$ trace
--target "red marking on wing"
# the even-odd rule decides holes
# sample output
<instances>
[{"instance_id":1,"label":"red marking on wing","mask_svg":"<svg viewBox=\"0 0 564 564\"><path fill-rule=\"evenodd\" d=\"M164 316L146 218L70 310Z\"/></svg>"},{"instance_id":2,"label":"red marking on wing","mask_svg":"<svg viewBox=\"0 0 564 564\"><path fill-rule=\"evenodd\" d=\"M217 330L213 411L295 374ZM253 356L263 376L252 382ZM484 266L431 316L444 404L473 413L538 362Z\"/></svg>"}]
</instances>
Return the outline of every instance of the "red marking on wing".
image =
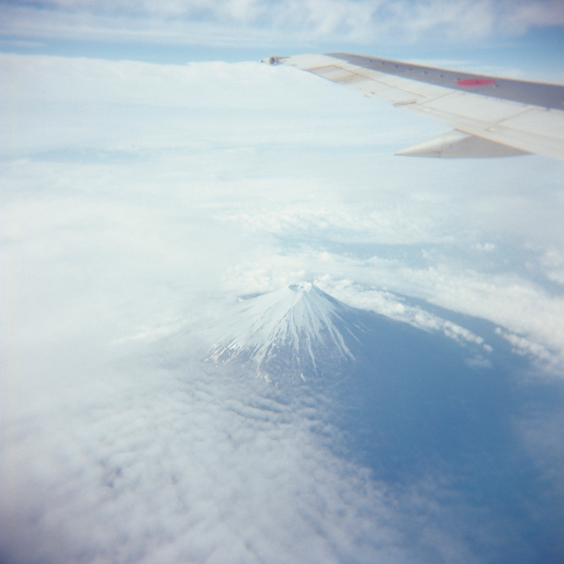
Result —
<instances>
[{"instance_id":1,"label":"red marking on wing","mask_svg":"<svg viewBox=\"0 0 564 564\"><path fill-rule=\"evenodd\" d=\"M492 85L496 83L496 81L492 79L478 78L471 78L469 79L465 79L459 80L455 83L459 86L468 87L477 87L489 85Z\"/></svg>"}]
</instances>

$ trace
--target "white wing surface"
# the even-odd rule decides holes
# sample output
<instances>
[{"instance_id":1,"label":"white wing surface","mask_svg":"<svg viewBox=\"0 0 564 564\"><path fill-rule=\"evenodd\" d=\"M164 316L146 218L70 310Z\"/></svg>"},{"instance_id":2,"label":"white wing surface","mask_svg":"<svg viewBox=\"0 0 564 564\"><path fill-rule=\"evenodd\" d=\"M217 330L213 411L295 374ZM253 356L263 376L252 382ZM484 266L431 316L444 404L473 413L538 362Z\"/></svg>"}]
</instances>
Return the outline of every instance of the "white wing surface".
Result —
<instances>
[{"instance_id":1,"label":"white wing surface","mask_svg":"<svg viewBox=\"0 0 564 564\"><path fill-rule=\"evenodd\" d=\"M399 152L399 155L447 157L493 157L537 153L564 161L564 86L477 75L346 53L330 53L284 57L271 57L264 62L294 66L335 82L355 88L370 96L383 98L398 106L452 126L454 130Z\"/></svg>"}]
</instances>

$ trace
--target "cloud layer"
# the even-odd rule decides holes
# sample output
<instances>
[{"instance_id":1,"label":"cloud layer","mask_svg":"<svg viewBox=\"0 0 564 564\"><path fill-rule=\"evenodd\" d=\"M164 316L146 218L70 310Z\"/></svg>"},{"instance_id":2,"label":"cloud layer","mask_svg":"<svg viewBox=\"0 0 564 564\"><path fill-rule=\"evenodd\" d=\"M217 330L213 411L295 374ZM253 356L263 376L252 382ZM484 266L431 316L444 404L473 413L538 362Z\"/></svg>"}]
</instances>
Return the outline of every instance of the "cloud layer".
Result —
<instances>
[{"instance_id":1,"label":"cloud layer","mask_svg":"<svg viewBox=\"0 0 564 564\"><path fill-rule=\"evenodd\" d=\"M363 561L380 556L397 562L399 533L391 528L394 511L385 497L357 468L332 454L322 438L334 433L316 409L300 407L274 395L272 389L261 389L260 382L206 373L189 363L181 368L157 371L139 367L134 374L114 372L111 379L95 374L97 383L60 402L49 396L50 408L10 423L13 443L3 446L5 475L2 481L2 546L7 562L163 562L291 562L337 562L361 556Z\"/></svg>"},{"instance_id":2,"label":"cloud layer","mask_svg":"<svg viewBox=\"0 0 564 564\"><path fill-rule=\"evenodd\" d=\"M2 55L0 61L2 132L0 222L2 480L1 541L7 562L186 561L296 562L391 562L484 561L467 542L494 530L481 546L496 546L496 519L479 505L472 508L461 499L448 473L424 479L400 491L375 479L347 450L346 434L335 425L335 398L270 387L253 379L202 368L197 351L201 321L221 312L240 295L268 291L308 278L353 306L370 309L425 330L449 334L451 346L482 345L479 328L464 330L455 317L466 313L501 325L499 335L520 354L557 357L564 351L562 273L562 165L535 156L524 160L450 163L397 159L392 152L442 130L302 73L251 63L170 65ZM561 466L561 405L556 394L552 412L533 413L518 423L528 454L549 477ZM431 304L450 309L451 321L444 312L430 313Z\"/></svg>"},{"instance_id":3,"label":"cloud layer","mask_svg":"<svg viewBox=\"0 0 564 564\"><path fill-rule=\"evenodd\" d=\"M441 0L396 0L389 2L378 0L331 0L296 2L292 0L225 0L210 2L183 0L132 2L125 0L118 2L62 1L4 3L2 32L6 35L33 37L55 37L153 41L166 43L249 46L253 45L326 42L356 44L410 43L427 39L474 43L498 36L519 35L539 26L564 26L564 9L558 0L521 0L517 2L502 0L459 0L452 2Z\"/></svg>"},{"instance_id":4,"label":"cloud layer","mask_svg":"<svg viewBox=\"0 0 564 564\"><path fill-rule=\"evenodd\" d=\"M45 292L51 292L53 308L60 307L61 296L101 293L96 306L103 311L108 289L121 301L119 287L166 312L150 294L157 279L163 286L170 311L178 311L181 301L214 287L215 295L269 291L302 279L351 280L361 291L382 289L426 299L438 305L488 319L555 351L564 350L563 305L559 280L562 232L561 164L537 158L472 162L437 162L394 158L392 152L442 130L441 126L412 118L303 73L251 63L232 65L217 63L181 66L6 55L2 57L3 82L10 85L2 98L3 156L3 238L12 245L5 272L19 273L4 283L20 296L23 312L29 303L48 313ZM66 270L65 278L49 266L54 259ZM131 320L144 315L131 311Z\"/></svg>"}]
</instances>

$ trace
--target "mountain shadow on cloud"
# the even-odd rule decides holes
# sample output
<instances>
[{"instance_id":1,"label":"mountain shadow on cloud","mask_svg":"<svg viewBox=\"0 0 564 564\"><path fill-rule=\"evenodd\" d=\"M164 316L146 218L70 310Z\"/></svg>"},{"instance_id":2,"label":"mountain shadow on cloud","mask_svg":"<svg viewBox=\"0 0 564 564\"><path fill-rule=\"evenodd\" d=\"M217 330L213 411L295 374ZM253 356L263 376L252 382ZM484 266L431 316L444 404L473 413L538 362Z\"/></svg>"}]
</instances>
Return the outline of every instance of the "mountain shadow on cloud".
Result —
<instances>
[{"instance_id":1,"label":"mountain shadow on cloud","mask_svg":"<svg viewBox=\"0 0 564 564\"><path fill-rule=\"evenodd\" d=\"M352 308L306 282L240 302L232 316L218 329L208 360L251 370L294 393L329 394L332 420L347 436L347 454L372 470L374 476L402 489L426 478L448 483L453 497L476 508L484 508L520 540L501 542L504 554L498 561L509 561L510 556L527 553L522 562L562 562L564 542L558 532L564 530L563 479L541 470L524 446L520 422L561 412L564 405L564 387L561 380L531 377L534 368L525 357L513 354L505 340L488 330L488 348L479 340L457 341L437 331L425 331L371 312Z\"/></svg>"}]
</instances>

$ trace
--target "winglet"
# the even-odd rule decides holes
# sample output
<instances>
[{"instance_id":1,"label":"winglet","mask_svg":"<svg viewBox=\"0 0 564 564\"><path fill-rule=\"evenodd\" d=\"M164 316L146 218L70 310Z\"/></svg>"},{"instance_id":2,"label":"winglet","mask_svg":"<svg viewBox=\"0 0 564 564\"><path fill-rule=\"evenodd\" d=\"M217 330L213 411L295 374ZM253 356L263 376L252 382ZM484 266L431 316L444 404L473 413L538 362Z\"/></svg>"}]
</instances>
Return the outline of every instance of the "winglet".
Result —
<instances>
[{"instance_id":1,"label":"winglet","mask_svg":"<svg viewBox=\"0 0 564 564\"><path fill-rule=\"evenodd\" d=\"M403 150L396 153L396 155L407 156L433 157L452 158L473 158L496 157L530 154L522 150L462 132L458 130L453 130Z\"/></svg>"}]
</instances>

